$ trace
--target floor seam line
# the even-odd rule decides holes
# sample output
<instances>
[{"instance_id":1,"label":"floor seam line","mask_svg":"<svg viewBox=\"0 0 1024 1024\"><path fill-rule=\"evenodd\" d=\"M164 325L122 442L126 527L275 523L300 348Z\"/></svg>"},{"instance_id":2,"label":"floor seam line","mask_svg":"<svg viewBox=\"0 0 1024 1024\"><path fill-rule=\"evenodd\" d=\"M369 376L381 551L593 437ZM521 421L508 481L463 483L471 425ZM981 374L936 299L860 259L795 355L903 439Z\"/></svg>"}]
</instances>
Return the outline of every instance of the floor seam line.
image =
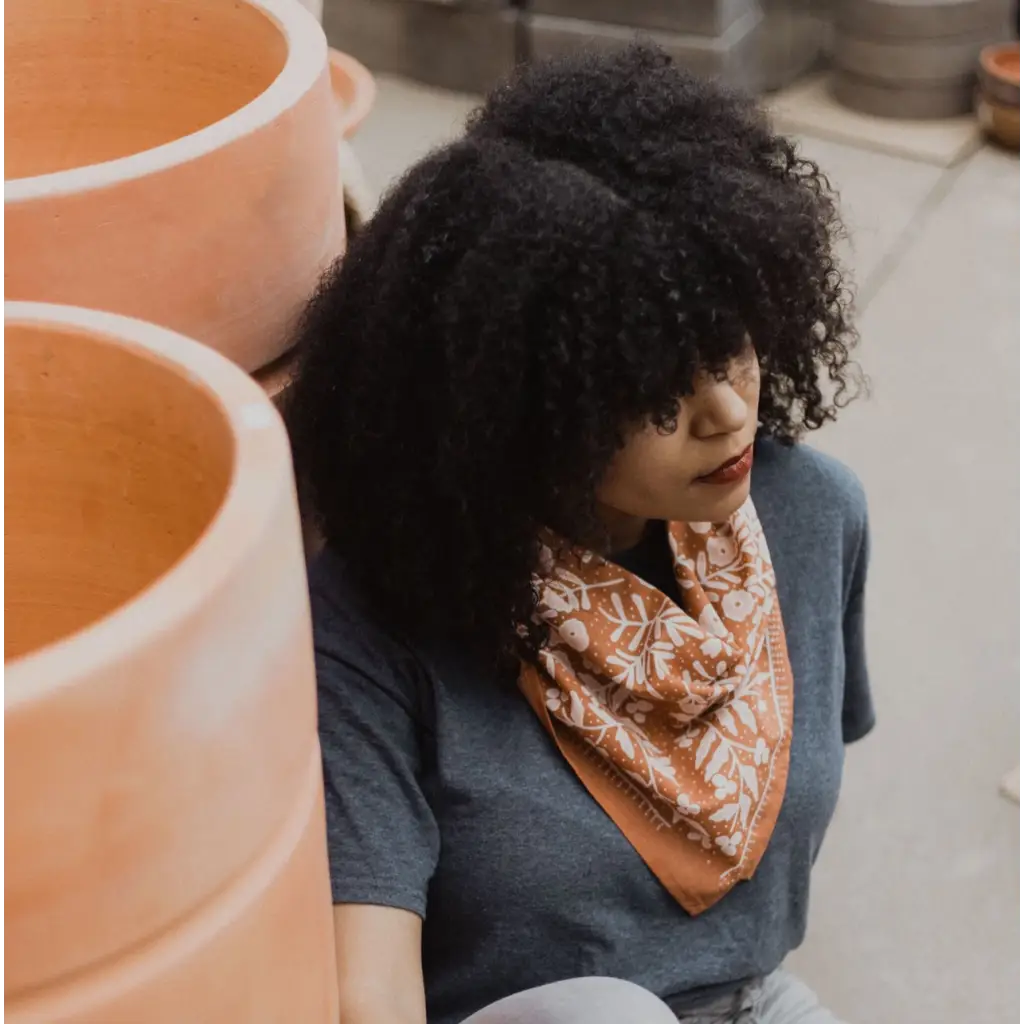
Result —
<instances>
[{"instance_id":1,"label":"floor seam line","mask_svg":"<svg viewBox=\"0 0 1024 1024\"><path fill-rule=\"evenodd\" d=\"M920 237L927 222L949 194L973 158L973 155L946 169L935 184L929 190L893 244L876 266L867 276L858 294L856 305L858 320L864 315L885 282L893 275L916 240Z\"/></svg>"}]
</instances>

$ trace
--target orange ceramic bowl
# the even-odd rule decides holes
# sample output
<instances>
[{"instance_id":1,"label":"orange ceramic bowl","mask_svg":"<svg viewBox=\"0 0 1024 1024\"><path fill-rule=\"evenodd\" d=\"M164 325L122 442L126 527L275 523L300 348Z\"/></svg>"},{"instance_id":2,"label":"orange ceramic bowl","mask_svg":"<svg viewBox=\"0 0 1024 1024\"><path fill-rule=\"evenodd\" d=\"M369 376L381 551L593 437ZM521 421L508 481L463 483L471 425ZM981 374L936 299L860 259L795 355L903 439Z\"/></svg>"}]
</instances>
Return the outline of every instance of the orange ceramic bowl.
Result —
<instances>
[{"instance_id":1,"label":"orange ceramic bowl","mask_svg":"<svg viewBox=\"0 0 1024 1024\"><path fill-rule=\"evenodd\" d=\"M311 633L303 551L287 437L279 417L256 382L211 349L149 324L92 310L11 302L5 305L5 976L5 1019L13 1024L180 1024L184 1022L337 1022L336 986Z\"/></svg>"},{"instance_id":2,"label":"orange ceramic bowl","mask_svg":"<svg viewBox=\"0 0 1024 1024\"><path fill-rule=\"evenodd\" d=\"M8 0L5 4L5 298L102 309L165 326L217 349L250 372L271 363L291 345L298 316L323 271L344 250L345 218L339 171L336 112L323 30L294 0Z\"/></svg>"},{"instance_id":3,"label":"orange ceramic bowl","mask_svg":"<svg viewBox=\"0 0 1024 1024\"><path fill-rule=\"evenodd\" d=\"M977 115L984 132L997 142L1007 148L1019 151L1020 145L1019 122L1019 107L1003 106L979 91L976 104Z\"/></svg>"},{"instance_id":4,"label":"orange ceramic bowl","mask_svg":"<svg viewBox=\"0 0 1024 1024\"><path fill-rule=\"evenodd\" d=\"M980 55L978 70L979 83L987 98L1004 107L1019 107L1019 43L1008 43L986 47Z\"/></svg>"}]
</instances>

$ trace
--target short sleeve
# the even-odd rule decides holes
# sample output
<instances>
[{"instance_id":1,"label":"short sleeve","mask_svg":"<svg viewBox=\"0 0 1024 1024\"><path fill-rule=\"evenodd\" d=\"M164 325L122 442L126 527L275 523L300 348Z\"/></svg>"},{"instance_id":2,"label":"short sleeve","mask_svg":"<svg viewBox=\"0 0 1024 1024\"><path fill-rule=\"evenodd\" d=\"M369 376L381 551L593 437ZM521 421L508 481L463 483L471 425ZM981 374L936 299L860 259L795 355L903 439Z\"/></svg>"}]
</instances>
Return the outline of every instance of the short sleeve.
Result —
<instances>
[{"instance_id":1,"label":"short sleeve","mask_svg":"<svg viewBox=\"0 0 1024 1024\"><path fill-rule=\"evenodd\" d=\"M425 916L427 887L436 867L439 850L438 827L422 788L423 766L422 680L411 654L370 625L331 577L331 562L322 560L311 572L311 601L313 613L319 718L333 903L373 904L403 909Z\"/></svg>"},{"instance_id":2,"label":"short sleeve","mask_svg":"<svg viewBox=\"0 0 1024 1024\"><path fill-rule=\"evenodd\" d=\"M865 626L865 593L870 550L870 532L865 506L859 528L844 609L843 634L845 661L845 677L842 722L844 743L850 744L863 738L874 728L875 712L870 687L866 651Z\"/></svg>"}]
</instances>

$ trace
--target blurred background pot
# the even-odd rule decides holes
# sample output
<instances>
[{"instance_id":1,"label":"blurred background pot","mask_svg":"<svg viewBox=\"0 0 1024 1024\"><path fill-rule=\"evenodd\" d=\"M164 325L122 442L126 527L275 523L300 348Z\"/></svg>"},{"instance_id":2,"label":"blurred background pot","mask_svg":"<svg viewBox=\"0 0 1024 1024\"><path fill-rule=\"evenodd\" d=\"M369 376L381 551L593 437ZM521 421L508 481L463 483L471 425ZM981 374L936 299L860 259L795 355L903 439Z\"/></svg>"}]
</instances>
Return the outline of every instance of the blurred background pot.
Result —
<instances>
[{"instance_id":1,"label":"blurred background pot","mask_svg":"<svg viewBox=\"0 0 1024 1024\"><path fill-rule=\"evenodd\" d=\"M7 1021L175 1024L193 1021L334 1023L337 1001L310 624L301 539L287 439L278 415L258 384L212 350L157 327L105 313L38 304L8 303L5 308L5 925L5 1012Z\"/></svg>"},{"instance_id":2,"label":"blurred background pot","mask_svg":"<svg viewBox=\"0 0 1024 1024\"><path fill-rule=\"evenodd\" d=\"M1019 122L1019 107L1004 106L988 98L980 91L977 100L977 115L982 129L993 139L1004 147L1014 150L1019 150L1020 143Z\"/></svg>"},{"instance_id":3,"label":"blurred background pot","mask_svg":"<svg viewBox=\"0 0 1024 1024\"><path fill-rule=\"evenodd\" d=\"M339 176L338 140L326 41L314 17L291 0L10 0L5 5L5 140L6 298L76 304L139 317L174 329L216 348L250 372L273 362L290 344L296 317L324 268L344 249L345 219Z\"/></svg>"},{"instance_id":4,"label":"blurred background pot","mask_svg":"<svg viewBox=\"0 0 1024 1024\"><path fill-rule=\"evenodd\" d=\"M978 63L978 78L980 87L988 99L1004 107L1019 108L1019 43L1003 43L987 47L981 51Z\"/></svg>"}]
</instances>

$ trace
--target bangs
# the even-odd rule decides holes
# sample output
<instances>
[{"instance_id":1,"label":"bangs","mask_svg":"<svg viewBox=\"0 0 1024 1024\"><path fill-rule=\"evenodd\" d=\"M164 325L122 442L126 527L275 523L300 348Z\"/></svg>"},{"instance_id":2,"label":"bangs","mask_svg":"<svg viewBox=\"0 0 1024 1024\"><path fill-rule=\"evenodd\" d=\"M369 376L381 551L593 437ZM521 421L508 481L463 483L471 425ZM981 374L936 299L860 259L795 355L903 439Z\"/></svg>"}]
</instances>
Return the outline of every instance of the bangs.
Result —
<instances>
[{"instance_id":1,"label":"bangs","mask_svg":"<svg viewBox=\"0 0 1024 1024\"><path fill-rule=\"evenodd\" d=\"M715 246L681 226L673 237L666 237L668 225L644 214L635 218L621 245L605 257L615 262L609 273L600 275L610 282L605 309L588 316L589 329L579 336L580 349L600 351L613 366L614 391L606 401L624 403L619 411L626 423L648 421L661 425L674 417L679 401L692 393L698 376L724 377L731 362L745 354L756 339L746 316L737 283L724 270L723 260L713 258ZM591 282L582 287L591 294L601 294Z\"/></svg>"}]
</instances>

